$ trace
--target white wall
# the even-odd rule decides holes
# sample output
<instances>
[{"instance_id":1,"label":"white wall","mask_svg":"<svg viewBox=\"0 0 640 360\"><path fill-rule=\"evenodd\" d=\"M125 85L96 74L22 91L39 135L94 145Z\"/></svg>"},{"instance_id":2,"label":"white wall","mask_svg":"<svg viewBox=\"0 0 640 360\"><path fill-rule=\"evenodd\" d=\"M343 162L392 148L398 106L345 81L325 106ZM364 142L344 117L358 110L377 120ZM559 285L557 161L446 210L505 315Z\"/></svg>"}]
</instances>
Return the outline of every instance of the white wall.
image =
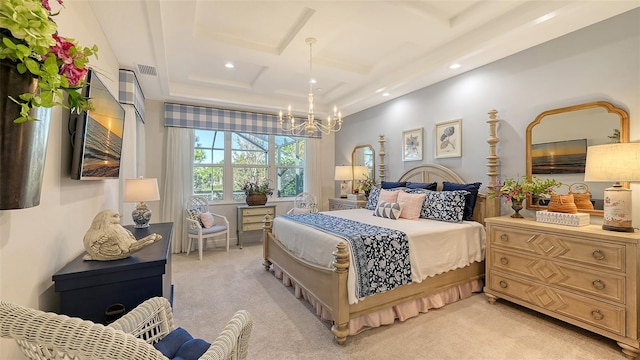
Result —
<instances>
[{"instance_id":1,"label":"white wall","mask_svg":"<svg viewBox=\"0 0 640 360\"><path fill-rule=\"evenodd\" d=\"M71 153L69 136L67 132L68 113L56 107L52 114L42 191L41 202L37 207L19 210L0 210L0 299L25 306L54 311L59 307L57 297L53 290L52 275L84 250L82 239L95 214L104 209L120 209L120 180L90 181L71 180L69 176ZM118 83L118 62L86 1L65 2L65 7L56 18L60 35L73 38L83 45L97 44L99 51L99 60L91 59L91 64L96 67L109 90L117 97ZM0 339L0 359L22 358L14 342L6 339Z\"/></svg>"},{"instance_id":2,"label":"white wall","mask_svg":"<svg viewBox=\"0 0 640 360\"><path fill-rule=\"evenodd\" d=\"M640 8L629 12L458 76L347 117L343 129L336 137L336 164L348 164L353 146L371 143L378 152L377 135L383 132L387 138L386 147L387 180L397 179L404 171L421 163L435 162L454 169L466 180L488 182L486 160L489 153L487 113L491 108L499 110L498 148L502 178L525 175L525 133L527 125L543 111L598 100L608 101L628 111L631 121L630 141L640 141L640 120L636 118L640 110ZM463 143L462 158L434 159L434 124L462 117ZM424 126L425 146L423 161L401 162L402 131ZM633 184L635 204L640 204L640 189ZM636 211L634 225L640 227L640 211Z\"/></svg>"}]
</instances>

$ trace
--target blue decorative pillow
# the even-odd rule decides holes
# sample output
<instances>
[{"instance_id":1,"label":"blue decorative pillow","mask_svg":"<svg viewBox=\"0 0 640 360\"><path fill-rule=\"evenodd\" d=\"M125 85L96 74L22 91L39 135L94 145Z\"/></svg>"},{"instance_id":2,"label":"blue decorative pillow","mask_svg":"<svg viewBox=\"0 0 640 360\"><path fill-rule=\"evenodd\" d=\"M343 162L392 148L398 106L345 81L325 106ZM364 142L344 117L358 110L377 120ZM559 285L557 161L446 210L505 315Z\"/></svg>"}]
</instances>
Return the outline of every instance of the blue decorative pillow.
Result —
<instances>
[{"instance_id":1,"label":"blue decorative pillow","mask_svg":"<svg viewBox=\"0 0 640 360\"><path fill-rule=\"evenodd\" d=\"M371 210L375 210L378 204L379 197L380 191L381 189L377 187L373 187L370 192L369 195L367 203L365 207L365 209Z\"/></svg>"},{"instance_id":2,"label":"blue decorative pillow","mask_svg":"<svg viewBox=\"0 0 640 360\"><path fill-rule=\"evenodd\" d=\"M469 192L464 190L452 191L435 191L423 190L427 194L421 211L420 217L422 218L457 223L461 223L463 220L465 205L465 197Z\"/></svg>"},{"instance_id":3,"label":"blue decorative pillow","mask_svg":"<svg viewBox=\"0 0 640 360\"><path fill-rule=\"evenodd\" d=\"M463 220L473 221L473 214L476 202L477 197L481 184L480 182L465 184L457 184L444 181L443 184L443 191L448 191L465 190L470 193L466 196L465 204L465 208Z\"/></svg>"},{"instance_id":4,"label":"blue decorative pillow","mask_svg":"<svg viewBox=\"0 0 640 360\"><path fill-rule=\"evenodd\" d=\"M391 189L401 187L406 187L407 182L405 181L398 182L382 181L381 184L381 188L384 189Z\"/></svg>"},{"instance_id":5,"label":"blue decorative pillow","mask_svg":"<svg viewBox=\"0 0 640 360\"><path fill-rule=\"evenodd\" d=\"M412 189L425 189L435 191L437 190L437 182L427 183L414 183L408 182L406 186L407 188Z\"/></svg>"},{"instance_id":6,"label":"blue decorative pillow","mask_svg":"<svg viewBox=\"0 0 640 360\"><path fill-rule=\"evenodd\" d=\"M178 327L168 334L153 346L165 356L170 359L191 360L195 360L202 356L211 345L202 339L194 339L187 331L182 328Z\"/></svg>"}]
</instances>

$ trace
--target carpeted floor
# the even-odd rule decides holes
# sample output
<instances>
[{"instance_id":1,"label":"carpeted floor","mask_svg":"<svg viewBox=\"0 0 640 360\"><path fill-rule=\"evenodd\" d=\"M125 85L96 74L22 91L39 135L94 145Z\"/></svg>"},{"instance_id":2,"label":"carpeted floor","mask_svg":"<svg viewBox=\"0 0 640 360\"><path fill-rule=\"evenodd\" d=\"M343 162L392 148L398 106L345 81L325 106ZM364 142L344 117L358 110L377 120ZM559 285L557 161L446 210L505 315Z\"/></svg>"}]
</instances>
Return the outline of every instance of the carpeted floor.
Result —
<instances>
[{"instance_id":1,"label":"carpeted floor","mask_svg":"<svg viewBox=\"0 0 640 360\"><path fill-rule=\"evenodd\" d=\"M172 281L174 285L174 312L176 324L186 329L193 335L210 341L214 339L237 309L245 309L251 312L254 322L249 349L249 358L258 360L279 359L421 359L446 360L480 359L503 360L549 359L612 360L625 358L614 341L501 300L495 305L490 305L483 294L477 294L472 297L402 322L364 332L348 339L346 346L336 345L329 329L330 324L319 319L304 302L294 297L291 288L286 287L262 266L262 248L260 243L246 244L243 250L232 247L228 253L218 249L206 250L202 261L197 261L197 253L172 255Z\"/></svg>"}]
</instances>

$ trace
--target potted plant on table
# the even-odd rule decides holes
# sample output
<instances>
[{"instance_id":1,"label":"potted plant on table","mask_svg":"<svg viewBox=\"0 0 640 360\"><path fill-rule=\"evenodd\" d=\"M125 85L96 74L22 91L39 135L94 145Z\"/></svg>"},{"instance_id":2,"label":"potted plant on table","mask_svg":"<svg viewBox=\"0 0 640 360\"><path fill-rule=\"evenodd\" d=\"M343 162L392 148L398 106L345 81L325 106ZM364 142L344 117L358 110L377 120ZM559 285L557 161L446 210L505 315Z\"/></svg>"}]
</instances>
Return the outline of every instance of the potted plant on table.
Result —
<instances>
[{"instance_id":1,"label":"potted plant on table","mask_svg":"<svg viewBox=\"0 0 640 360\"><path fill-rule=\"evenodd\" d=\"M359 191L365 194L365 198L368 198L371 190L375 185L375 181L367 175L366 175L364 179L358 179Z\"/></svg>"},{"instance_id":2,"label":"potted plant on table","mask_svg":"<svg viewBox=\"0 0 640 360\"><path fill-rule=\"evenodd\" d=\"M273 190L270 186L270 180L266 179L259 182L252 182L248 181L243 185L242 190L245 192L247 205L252 206L261 205L265 205L267 201L267 196L273 195Z\"/></svg>"},{"instance_id":3,"label":"potted plant on table","mask_svg":"<svg viewBox=\"0 0 640 360\"><path fill-rule=\"evenodd\" d=\"M510 217L518 218L522 218L522 216L519 212L522 208L522 202L528 195L531 196L545 194L550 194L554 188L561 184L554 179L547 179L543 180L534 176L531 178L524 176L520 178L506 178L503 183L498 183L498 190L489 193L490 197L500 196L504 197L506 203L511 202L511 206L515 213Z\"/></svg>"},{"instance_id":4,"label":"potted plant on table","mask_svg":"<svg viewBox=\"0 0 640 360\"><path fill-rule=\"evenodd\" d=\"M57 33L57 24L53 19L59 13L52 11L48 0L1 0L0 5L0 148L7 150L0 154L0 176L3 180L3 188L0 194L0 209L20 209L39 205L41 188L48 137L50 112L43 109L59 106L76 111L91 109L92 103L81 95L81 91L88 68L88 57L97 56L97 46L81 47L72 39L61 36ZM57 0L60 5L63 0Z\"/></svg>"}]
</instances>

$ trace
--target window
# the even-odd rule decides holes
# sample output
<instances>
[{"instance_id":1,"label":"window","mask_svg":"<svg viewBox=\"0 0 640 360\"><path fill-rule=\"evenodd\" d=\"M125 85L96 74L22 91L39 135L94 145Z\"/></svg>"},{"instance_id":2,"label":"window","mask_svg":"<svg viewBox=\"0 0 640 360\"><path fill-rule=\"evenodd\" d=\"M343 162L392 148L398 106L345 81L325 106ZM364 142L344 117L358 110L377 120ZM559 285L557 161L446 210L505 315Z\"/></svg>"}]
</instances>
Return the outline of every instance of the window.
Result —
<instances>
[{"instance_id":1,"label":"window","mask_svg":"<svg viewBox=\"0 0 640 360\"><path fill-rule=\"evenodd\" d=\"M206 197L212 201L244 201L245 197L242 187L248 181L258 182L269 178L274 188L274 197L280 198L293 197L303 191L304 184L305 152L305 139L296 137L206 130L195 130L194 159L193 173L194 185L193 193ZM225 177L225 173L231 176Z\"/></svg>"}]
</instances>

